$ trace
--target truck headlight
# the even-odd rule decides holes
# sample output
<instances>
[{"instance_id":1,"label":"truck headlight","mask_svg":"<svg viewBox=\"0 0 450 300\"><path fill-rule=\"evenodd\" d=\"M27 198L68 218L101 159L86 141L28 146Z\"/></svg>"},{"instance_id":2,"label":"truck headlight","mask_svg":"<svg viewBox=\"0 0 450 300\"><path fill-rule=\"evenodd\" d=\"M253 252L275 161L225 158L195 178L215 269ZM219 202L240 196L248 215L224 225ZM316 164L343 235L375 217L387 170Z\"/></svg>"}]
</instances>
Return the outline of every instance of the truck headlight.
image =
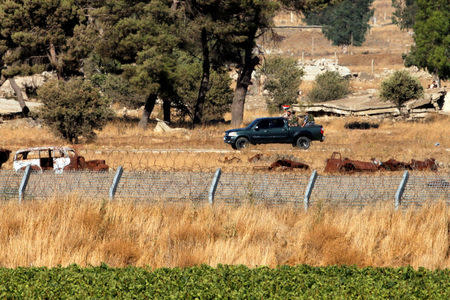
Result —
<instances>
[{"instance_id":1,"label":"truck headlight","mask_svg":"<svg viewBox=\"0 0 450 300\"><path fill-rule=\"evenodd\" d=\"M229 135L227 136L234 137L232 136L237 136L237 132L231 132L227 134Z\"/></svg>"}]
</instances>

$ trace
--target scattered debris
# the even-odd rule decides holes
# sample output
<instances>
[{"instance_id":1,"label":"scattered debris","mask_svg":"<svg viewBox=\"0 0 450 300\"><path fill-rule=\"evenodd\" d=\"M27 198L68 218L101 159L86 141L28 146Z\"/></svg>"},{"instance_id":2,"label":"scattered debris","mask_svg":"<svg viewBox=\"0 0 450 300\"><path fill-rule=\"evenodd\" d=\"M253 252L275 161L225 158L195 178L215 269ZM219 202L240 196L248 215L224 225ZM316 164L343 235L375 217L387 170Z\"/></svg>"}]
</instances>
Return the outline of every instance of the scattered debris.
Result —
<instances>
[{"instance_id":1,"label":"scattered debris","mask_svg":"<svg viewBox=\"0 0 450 300\"><path fill-rule=\"evenodd\" d=\"M351 160L347 158L342 159L341 153L337 152L333 152L331 158L326 160L325 172L349 172L372 171L378 171L378 166L373 162L364 162L355 160Z\"/></svg>"},{"instance_id":2,"label":"scattered debris","mask_svg":"<svg viewBox=\"0 0 450 300\"><path fill-rule=\"evenodd\" d=\"M1 148L0 149L0 169L1 169L3 162L4 164L7 160L8 161L11 151L7 149Z\"/></svg>"},{"instance_id":3,"label":"scattered debris","mask_svg":"<svg viewBox=\"0 0 450 300\"><path fill-rule=\"evenodd\" d=\"M329 160L328 158L326 162L325 172L352 172L371 171L371 172L380 170L385 171L390 171L413 170L423 171L427 170L436 171L438 167L434 158L425 159L424 161L420 161L412 159L410 163L398 161L392 158L384 162L372 158L370 162L366 162L354 160L347 158L342 159L340 152L334 152Z\"/></svg>"},{"instance_id":4,"label":"scattered debris","mask_svg":"<svg viewBox=\"0 0 450 300\"><path fill-rule=\"evenodd\" d=\"M354 122L346 123L344 127L348 129L363 129L378 128L379 126L379 124L372 123L366 122L360 122L356 121Z\"/></svg>"},{"instance_id":5,"label":"scattered debris","mask_svg":"<svg viewBox=\"0 0 450 300\"><path fill-rule=\"evenodd\" d=\"M248 161L249 162L253 163L258 161L261 160L262 156L263 158L263 154L259 153L249 158Z\"/></svg>"},{"instance_id":6,"label":"scattered debris","mask_svg":"<svg viewBox=\"0 0 450 300\"><path fill-rule=\"evenodd\" d=\"M309 166L308 165L303 163L285 159L283 160L278 160L273 163L269 166L269 170L273 170L279 168L279 167L283 167L285 169L293 169L295 168L308 170L309 168Z\"/></svg>"},{"instance_id":7,"label":"scattered debris","mask_svg":"<svg viewBox=\"0 0 450 300\"><path fill-rule=\"evenodd\" d=\"M225 156L222 162L223 163L228 163L228 164L232 163L236 163L241 162L241 159L237 157L233 157L235 156L231 157Z\"/></svg>"},{"instance_id":8,"label":"scattered debris","mask_svg":"<svg viewBox=\"0 0 450 300\"><path fill-rule=\"evenodd\" d=\"M159 119L155 119L157 120L157 124L153 130L155 132L161 133L159 132L176 132L187 133L188 131L187 129L181 128L172 128L164 121Z\"/></svg>"}]
</instances>

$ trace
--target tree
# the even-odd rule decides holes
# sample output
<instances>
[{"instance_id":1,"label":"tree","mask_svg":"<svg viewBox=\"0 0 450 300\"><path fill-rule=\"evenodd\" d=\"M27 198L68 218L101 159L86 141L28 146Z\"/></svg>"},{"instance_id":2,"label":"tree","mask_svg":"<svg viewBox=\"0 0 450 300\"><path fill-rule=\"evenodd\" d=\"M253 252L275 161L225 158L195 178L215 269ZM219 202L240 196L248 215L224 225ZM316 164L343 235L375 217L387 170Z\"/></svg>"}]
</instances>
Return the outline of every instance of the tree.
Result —
<instances>
[{"instance_id":1,"label":"tree","mask_svg":"<svg viewBox=\"0 0 450 300\"><path fill-rule=\"evenodd\" d=\"M361 46L365 39L365 35L370 26L368 22L373 15L374 10L370 8L374 0L345 0L335 5L326 7L324 10L317 12L307 13L305 20L309 25L323 25L322 31L327 38L332 41L334 45L343 46L353 45L356 46Z\"/></svg>"},{"instance_id":2,"label":"tree","mask_svg":"<svg viewBox=\"0 0 450 300\"><path fill-rule=\"evenodd\" d=\"M83 21L73 0L53 0L49 1L43 0L0 0L0 66L5 66L1 71L1 76L4 80L9 79L11 86L14 90L23 113L27 115L29 110L25 103L21 92L14 79L15 75L28 75L41 72L45 70L55 70L59 78L65 75L76 73L77 64L67 55L68 46L67 42L73 34L76 25ZM64 68L69 64L76 69Z\"/></svg>"},{"instance_id":3,"label":"tree","mask_svg":"<svg viewBox=\"0 0 450 300\"><path fill-rule=\"evenodd\" d=\"M334 100L339 99L343 97L349 93L349 84L348 80L341 76L338 72L334 71L327 71L327 72L317 75L312 90L308 94L308 99L313 102L318 102Z\"/></svg>"},{"instance_id":4,"label":"tree","mask_svg":"<svg viewBox=\"0 0 450 300\"><path fill-rule=\"evenodd\" d=\"M75 26L84 20L80 13L74 0L0 0L0 45L0 63L5 64L6 68L2 70L2 75L10 79L16 75L27 75L41 72L45 70L55 70L59 77L72 74L75 70L65 70L65 63L69 59L66 55L68 48L67 42L73 35Z\"/></svg>"},{"instance_id":5,"label":"tree","mask_svg":"<svg viewBox=\"0 0 450 300\"><path fill-rule=\"evenodd\" d=\"M237 74L236 86L231 110L233 126L238 126L242 123L245 100L249 84L251 84L252 74L260 60L258 56L259 52L256 46L256 39L265 32L271 28L274 14L280 6L290 10L294 10L298 12L305 12L326 7L330 3L335 2L335 0L283 0L278 2L266 0L251 0L247 1L235 0L224 0L225 5L221 8L229 10L229 21L225 24L224 29L234 28L226 38L230 54L226 56L227 60L235 67Z\"/></svg>"},{"instance_id":6,"label":"tree","mask_svg":"<svg viewBox=\"0 0 450 300\"><path fill-rule=\"evenodd\" d=\"M402 70L395 72L388 78L382 82L380 92L380 96L383 100L392 102L394 104L398 107L400 112L400 107L407 101L420 98L423 94L423 88L420 83L417 79L412 77L406 70Z\"/></svg>"},{"instance_id":7,"label":"tree","mask_svg":"<svg viewBox=\"0 0 450 300\"><path fill-rule=\"evenodd\" d=\"M229 111L232 102L233 94L231 87L231 78L226 70L221 69L217 70L211 69L205 96L205 101L202 110L201 118L199 123L203 123L215 120L222 119L225 112ZM176 94L182 99L187 109L179 111L182 116L188 116L192 120L194 119L198 102L198 92L203 73L202 63L192 57L185 55L183 61L178 64L177 72L178 72L176 87Z\"/></svg>"},{"instance_id":8,"label":"tree","mask_svg":"<svg viewBox=\"0 0 450 300\"><path fill-rule=\"evenodd\" d=\"M177 35L177 19L171 8L172 2L161 0L142 1L134 0L116 0L112 1L106 1L99 7L92 12L93 17L101 24L99 33L101 37L94 50L100 59L99 64L110 67L108 71L123 75L145 98L143 113L139 125L144 128L147 126L148 120L158 97L163 100L164 119L170 122L170 111L172 99L177 99L174 94L174 84L177 58L175 50L179 48L180 39Z\"/></svg>"},{"instance_id":9,"label":"tree","mask_svg":"<svg viewBox=\"0 0 450 300\"><path fill-rule=\"evenodd\" d=\"M408 29L413 28L415 21L415 16L417 12L418 8L417 4L417 0L392 0L392 5L395 9L392 16L392 22L397 25L402 29Z\"/></svg>"},{"instance_id":10,"label":"tree","mask_svg":"<svg viewBox=\"0 0 450 300\"><path fill-rule=\"evenodd\" d=\"M440 86L440 80L448 79L450 75L450 9L450 2L447 0L417 0L418 10L416 16L414 27L414 37L415 45L411 46L411 50L409 54L404 57L405 66L409 66L414 65L431 73L438 77Z\"/></svg>"},{"instance_id":11,"label":"tree","mask_svg":"<svg viewBox=\"0 0 450 300\"><path fill-rule=\"evenodd\" d=\"M58 80L50 81L46 83L38 89L38 98L43 104L40 110L39 115L44 121L54 132L72 143L78 143L81 136L89 141L95 138L96 135L94 131L102 128L106 123L108 118L112 116L112 112L109 107L109 102L105 97L101 96L100 92L90 81L75 78L68 81Z\"/></svg>"},{"instance_id":12,"label":"tree","mask_svg":"<svg viewBox=\"0 0 450 300\"><path fill-rule=\"evenodd\" d=\"M278 57L268 57L264 62L259 75L265 77L264 88L269 92L269 96L266 100L270 112L278 112L283 104L291 105L297 102L297 101L301 79L304 74L303 70L299 68L295 59L291 58L285 58L277 56Z\"/></svg>"}]
</instances>

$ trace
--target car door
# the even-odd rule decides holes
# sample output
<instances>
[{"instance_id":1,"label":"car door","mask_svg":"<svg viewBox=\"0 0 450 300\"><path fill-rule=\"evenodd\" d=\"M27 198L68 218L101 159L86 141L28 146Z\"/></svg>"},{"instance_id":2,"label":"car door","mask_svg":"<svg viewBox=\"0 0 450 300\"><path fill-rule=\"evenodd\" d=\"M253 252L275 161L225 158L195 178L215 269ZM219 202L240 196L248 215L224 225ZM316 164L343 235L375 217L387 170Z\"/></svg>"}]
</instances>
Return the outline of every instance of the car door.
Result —
<instances>
[{"instance_id":1,"label":"car door","mask_svg":"<svg viewBox=\"0 0 450 300\"><path fill-rule=\"evenodd\" d=\"M286 122L283 118L275 118L277 119L272 119L270 123L270 130L269 128L271 142L276 143L282 143L287 141L288 139L288 128Z\"/></svg>"},{"instance_id":2,"label":"car door","mask_svg":"<svg viewBox=\"0 0 450 300\"><path fill-rule=\"evenodd\" d=\"M270 136L271 134L269 130L270 128L270 119L261 119L252 129L252 133L253 141L256 143L266 143L269 139L270 141Z\"/></svg>"}]
</instances>

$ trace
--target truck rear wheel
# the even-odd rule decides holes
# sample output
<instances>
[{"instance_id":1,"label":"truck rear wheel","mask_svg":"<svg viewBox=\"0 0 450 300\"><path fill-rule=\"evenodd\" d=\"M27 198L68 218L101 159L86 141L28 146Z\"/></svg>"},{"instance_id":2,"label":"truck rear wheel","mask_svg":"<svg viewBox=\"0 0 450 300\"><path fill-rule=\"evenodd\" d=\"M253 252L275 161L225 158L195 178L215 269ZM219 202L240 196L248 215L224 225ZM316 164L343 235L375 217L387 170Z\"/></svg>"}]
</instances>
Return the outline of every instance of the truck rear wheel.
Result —
<instances>
[{"instance_id":1,"label":"truck rear wheel","mask_svg":"<svg viewBox=\"0 0 450 300\"><path fill-rule=\"evenodd\" d=\"M310 146L311 140L309 138L302 136L298 138L296 142L296 146L299 148L307 150Z\"/></svg>"}]
</instances>

